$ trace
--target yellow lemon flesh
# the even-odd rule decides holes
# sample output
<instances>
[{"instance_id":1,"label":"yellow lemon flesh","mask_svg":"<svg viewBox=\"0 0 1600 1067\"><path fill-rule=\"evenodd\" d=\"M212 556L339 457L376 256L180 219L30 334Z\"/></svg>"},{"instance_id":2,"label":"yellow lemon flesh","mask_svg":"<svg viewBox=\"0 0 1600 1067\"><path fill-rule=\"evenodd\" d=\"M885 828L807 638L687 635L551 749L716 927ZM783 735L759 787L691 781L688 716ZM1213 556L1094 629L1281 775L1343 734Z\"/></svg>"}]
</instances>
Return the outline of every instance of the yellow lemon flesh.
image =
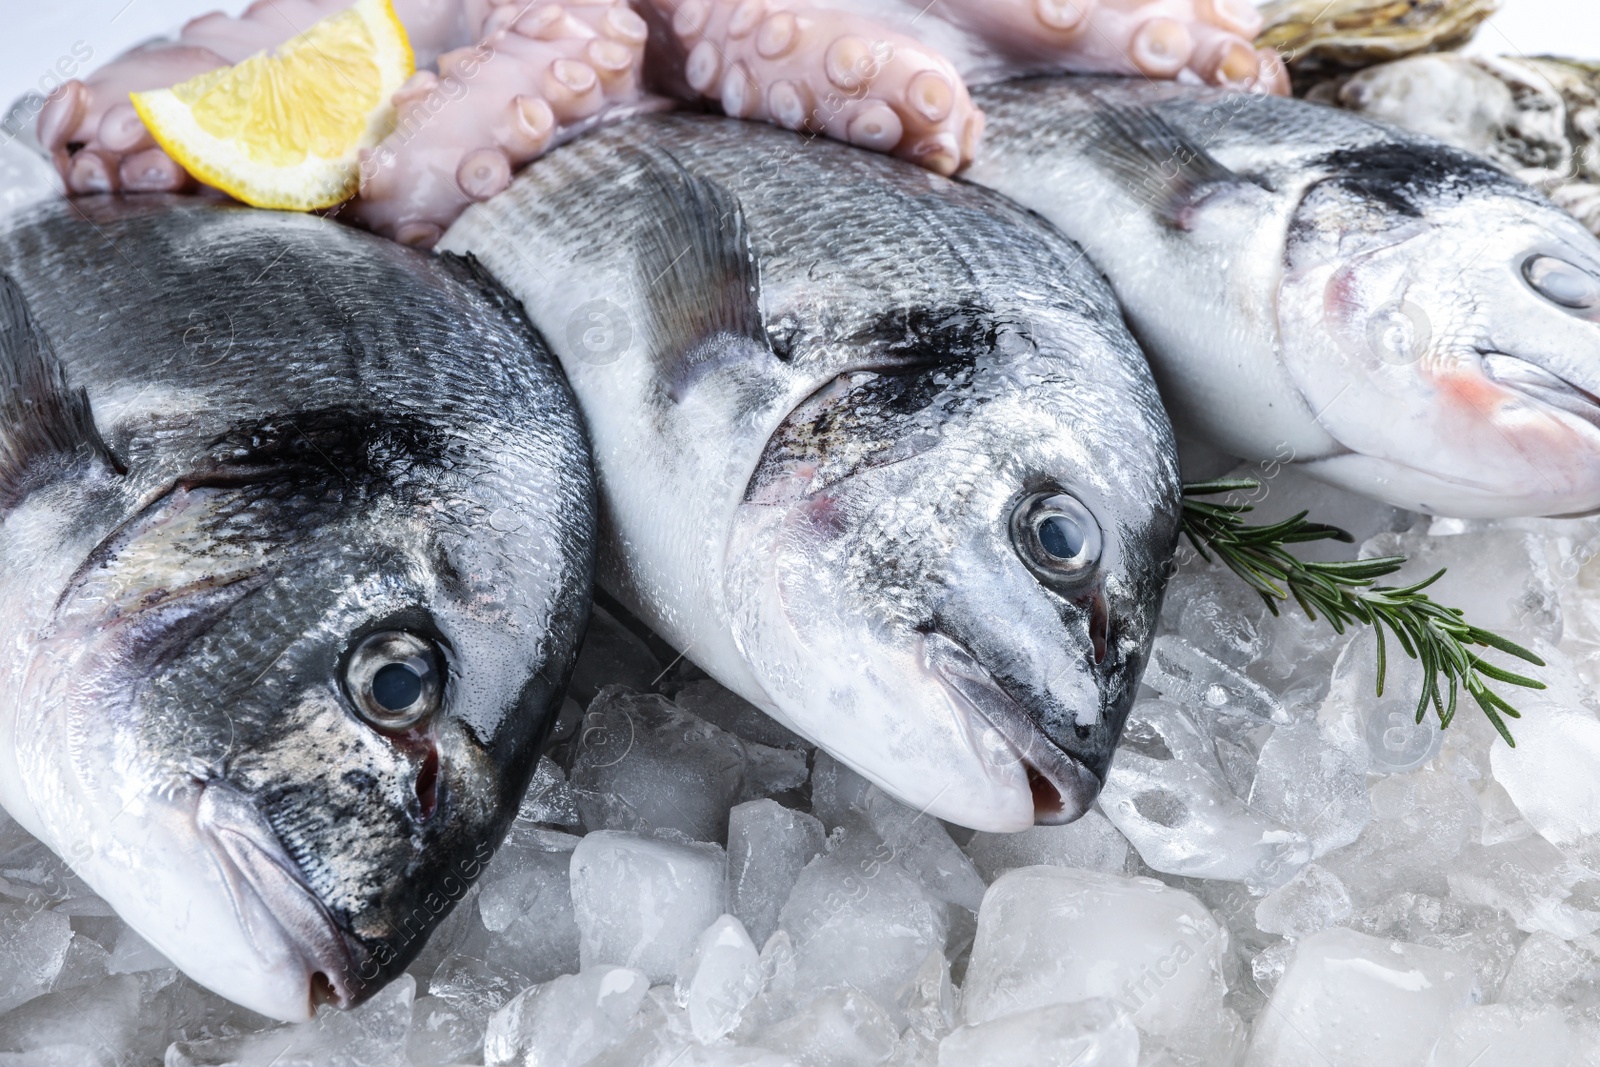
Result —
<instances>
[{"instance_id":1,"label":"yellow lemon flesh","mask_svg":"<svg viewBox=\"0 0 1600 1067\"><path fill-rule=\"evenodd\" d=\"M256 207L295 210L328 208L355 195L359 184L359 151L375 146L393 127L392 96L414 72L414 59L406 33L388 0L358 0L351 8L323 19L275 50L256 54L233 66L204 73L172 88L130 94L134 107L160 146L198 180Z\"/></svg>"}]
</instances>

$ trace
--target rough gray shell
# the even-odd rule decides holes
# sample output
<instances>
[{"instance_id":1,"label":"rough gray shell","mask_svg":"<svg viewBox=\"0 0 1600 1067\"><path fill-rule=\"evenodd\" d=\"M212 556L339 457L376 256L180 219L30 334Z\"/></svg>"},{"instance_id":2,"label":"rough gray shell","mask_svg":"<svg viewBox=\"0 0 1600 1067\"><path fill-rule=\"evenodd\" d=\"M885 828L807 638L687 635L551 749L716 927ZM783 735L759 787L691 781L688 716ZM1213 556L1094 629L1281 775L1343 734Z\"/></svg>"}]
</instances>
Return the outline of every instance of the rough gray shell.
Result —
<instances>
[{"instance_id":1,"label":"rough gray shell","mask_svg":"<svg viewBox=\"0 0 1600 1067\"><path fill-rule=\"evenodd\" d=\"M1321 84L1311 91L1309 98L1379 118L1479 154L1541 190L1595 232L1600 234L1600 64L1553 57L1468 57L1457 54L1416 55Z\"/></svg>"}]
</instances>

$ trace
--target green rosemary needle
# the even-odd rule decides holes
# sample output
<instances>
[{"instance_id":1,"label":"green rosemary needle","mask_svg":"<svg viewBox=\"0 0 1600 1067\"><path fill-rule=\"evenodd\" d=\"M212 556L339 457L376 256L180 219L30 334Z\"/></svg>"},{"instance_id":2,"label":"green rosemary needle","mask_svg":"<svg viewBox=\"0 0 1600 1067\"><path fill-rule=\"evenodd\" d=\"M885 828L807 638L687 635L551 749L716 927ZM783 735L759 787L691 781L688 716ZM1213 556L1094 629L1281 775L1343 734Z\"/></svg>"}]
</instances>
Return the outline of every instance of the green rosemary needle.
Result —
<instances>
[{"instance_id":1,"label":"green rosemary needle","mask_svg":"<svg viewBox=\"0 0 1600 1067\"><path fill-rule=\"evenodd\" d=\"M1350 534L1334 526L1306 521L1306 511L1271 525L1249 526L1242 517L1252 506L1199 499L1260 488L1254 479L1231 479L1184 485L1183 533L1204 560L1218 559L1260 595L1270 610L1278 615L1279 603L1293 599L1312 621L1321 615L1341 635L1351 623L1372 626L1377 640L1377 694L1383 695L1386 666L1386 627L1406 655L1420 662L1424 678L1415 718L1420 723L1431 705L1442 727L1449 725L1456 712L1461 687L1473 698L1508 744L1515 744L1504 717L1521 718L1514 706L1488 688L1486 680L1533 689L1546 689L1541 681L1494 666L1467 646L1491 647L1539 667L1546 664L1535 653L1492 632L1466 622L1463 611L1438 604L1424 591L1445 573L1443 569L1424 581L1402 587L1376 585L1377 580L1398 571L1407 560L1403 555L1339 562L1303 561L1287 551L1287 545L1324 540L1352 542Z\"/></svg>"}]
</instances>

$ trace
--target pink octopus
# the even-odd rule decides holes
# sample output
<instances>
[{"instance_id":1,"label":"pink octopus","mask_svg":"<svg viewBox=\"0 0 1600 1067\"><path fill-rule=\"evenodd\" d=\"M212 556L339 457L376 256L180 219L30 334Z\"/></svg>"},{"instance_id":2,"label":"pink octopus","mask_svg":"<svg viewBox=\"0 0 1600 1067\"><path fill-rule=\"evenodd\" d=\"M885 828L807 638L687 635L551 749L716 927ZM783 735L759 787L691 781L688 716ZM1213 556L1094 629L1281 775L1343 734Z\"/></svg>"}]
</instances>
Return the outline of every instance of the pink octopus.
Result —
<instances>
[{"instance_id":1,"label":"pink octopus","mask_svg":"<svg viewBox=\"0 0 1600 1067\"><path fill-rule=\"evenodd\" d=\"M362 161L360 191L345 215L404 243L430 247L466 205L501 192L519 166L597 124L669 105L669 99L715 101L729 116L762 120L902 157L943 174L952 174L974 158L984 124L966 86L1040 71L1123 74L1284 93L1288 77L1276 56L1251 44L1262 22L1251 0L839 0L657 0L555 0L394 0L417 55L419 71L396 95L397 128ZM183 190L194 182L153 140L128 101L129 92L168 86L282 43L351 0L259 0L237 19L214 13L188 22L177 41L144 45L53 94L38 117L38 134L73 193Z\"/></svg>"}]
</instances>

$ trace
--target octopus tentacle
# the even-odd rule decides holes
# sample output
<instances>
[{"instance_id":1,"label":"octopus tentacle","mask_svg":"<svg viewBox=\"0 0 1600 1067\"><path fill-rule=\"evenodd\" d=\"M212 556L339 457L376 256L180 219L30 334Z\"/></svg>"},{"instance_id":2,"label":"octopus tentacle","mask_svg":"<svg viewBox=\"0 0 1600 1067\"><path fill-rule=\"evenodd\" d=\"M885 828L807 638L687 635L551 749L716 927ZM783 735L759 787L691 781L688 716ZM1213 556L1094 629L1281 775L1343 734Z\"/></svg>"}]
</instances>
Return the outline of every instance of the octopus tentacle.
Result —
<instances>
[{"instance_id":1,"label":"octopus tentacle","mask_svg":"<svg viewBox=\"0 0 1600 1067\"><path fill-rule=\"evenodd\" d=\"M983 76L1052 71L1143 76L1161 79L1185 78L1211 84L1287 93L1287 81L1276 55L1259 55L1252 42L1262 27L1262 17L1249 0L944 0L927 14L973 34L985 47L971 52L989 58ZM980 75L975 64L959 64L969 78Z\"/></svg>"},{"instance_id":2,"label":"octopus tentacle","mask_svg":"<svg viewBox=\"0 0 1600 1067\"><path fill-rule=\"evenodd\" d=\"M188 174L154 144L127 100L131 92L170 87L207 71L238 62L262 50L279 46L321 19L348 7L352 0L258 0L236 19L216 12L187 22L176 41L154 42L125 53L84 80L72 80L52 94L39 115L37 129L40 142L49 151L70 192L147 191L178 191L194 185ZM478 39L494 8L487 0L395 0L396 11L407 30L420 63L430 63L439 51Z\"/></svg>"},{"instance_id":3,"label":"octopus tentacle","mask_svg":"<svg viewBox=\"0 0 1600 1067\"><path fill-rule=\"evenodd\" d=\"M555 145L620 112L646 106L639 80L648 28L622 0L529 6L515 3L498 8L486 19L484 41L440 56L438 73L420 72L395 96L398 112L395 132L363 158L361 191L346 210L351 218L409 245L431 246L465 206L502 191L518 167Z\"/></svg>"},{"instance_id":4,"label":"octopus tentacle","mask_svg":"<svg viewBox=\"0 0 1600 1067\"><path fill-rule=\"evenodd\" d=\"M681 64L681 85L687 95L719 101L729 116L763 120L820 134L899 156L949 175L970 159L983 122L954 66L917 38L857 12L791 0L648 0L658 18L668 24L672 47L664 50Z\"/></svg>"},{"instance_id":5,"label":"octopus tentacle","mask_svg":"<svg viewBox=\"0 0 1600 1067\"><path fill-rule=\"evenodd\" d=\"M187 44L155 43L129 52L82 81L71 80L50 96L39 115L36 128L40 142L50 154L70 193L79 194L114 191L123 188L120 175L123 158L156 149L128 100L130 92L169 86L227 63L224 57L206 48ZM176 178L157 189L178 190L188 185L188 177L178 167ZM149 183L137 186L150 191Z\"/></svg>"},{"instance_id":6,"label":"octopus tentacle","mask_svg":"<svg viewBox=\"0 0 1600 1067\"><path fill-rule=\"evenodd\" d=\"M718 101L726 113L829 136L950 174L974 157L984 124L965 83L1023 73L1064 70L1174 78L1269 92L1287 92L1287 72L1277 56L1250 43L1262 21L1250 0L945 0L929 7L924 0L636 0L657 25L651 51L655 82L671 85L675 95ZM363 159L361 192L348 214L407 243L430 245L463 207L502 189L517 166L606 118L648 106L640 85L648 25L621 0L395 0L421 63L437 62L437 71L421 70L396 96L396 132ZM193 180L156 146L126 99L132 91L169 86L282 43L351 0L257 0L239 19L213 14L190 21L176 41L137 48L83 81L69 82L50 98L39 117L38 133L72 192L182 190Z\"/></svg>"}]
</instances>

